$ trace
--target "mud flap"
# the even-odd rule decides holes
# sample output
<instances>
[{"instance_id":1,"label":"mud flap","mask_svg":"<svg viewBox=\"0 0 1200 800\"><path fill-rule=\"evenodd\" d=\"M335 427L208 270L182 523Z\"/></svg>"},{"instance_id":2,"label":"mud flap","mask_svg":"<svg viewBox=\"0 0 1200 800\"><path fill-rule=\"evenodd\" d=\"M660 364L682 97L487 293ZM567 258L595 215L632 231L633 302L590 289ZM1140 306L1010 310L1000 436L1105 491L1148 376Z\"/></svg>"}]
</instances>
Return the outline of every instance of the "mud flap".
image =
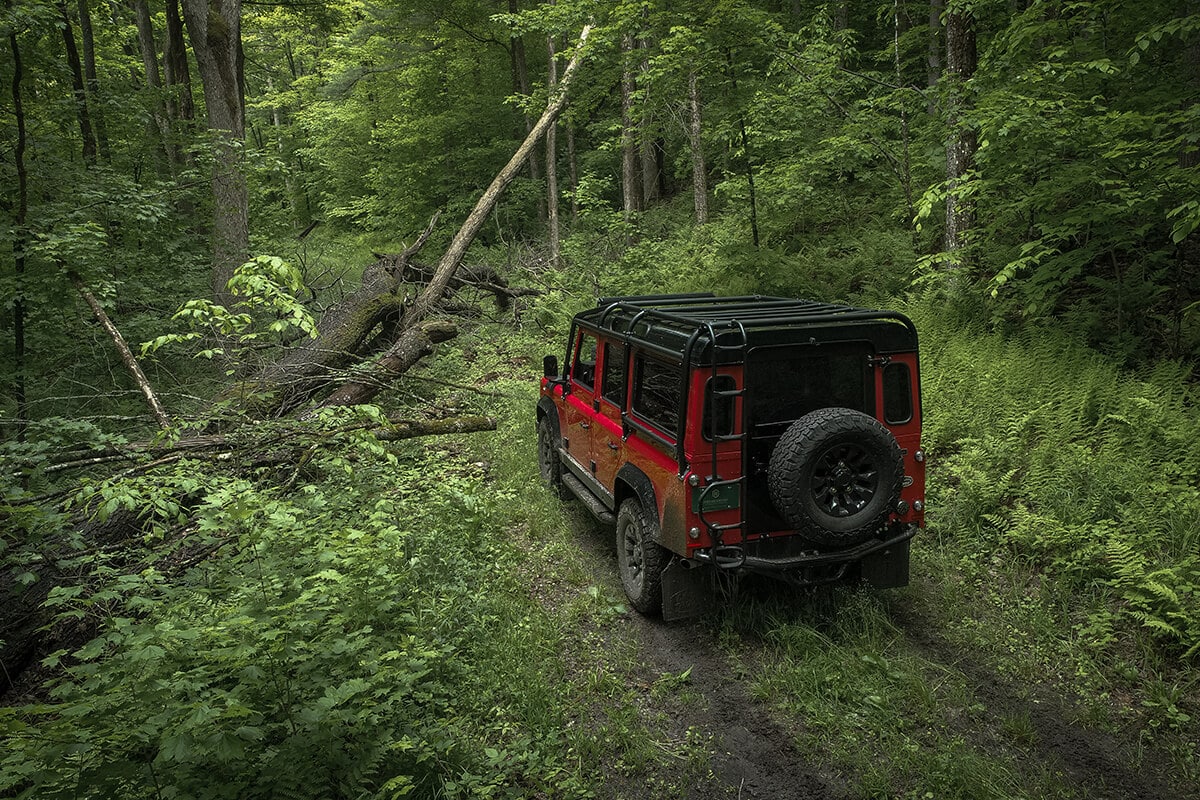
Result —
<instances>
[{"instance_id":1,"label":"mud flap","mask_svg":"<svg viewBox=\"0 0 1200 800\"><path fill-rule=\"evenodd\" d=\"M906 540L902 542L864 557L861 562L860 572L861 578L876 588L893 588L907 586L909 582L910 541Z\"/></svg>"},{"instance_id":2,"label":"mud flap","mask_svg":"<svg viewBox=\"0 0 1200 800\"><path fill-rule=\"evenodd\" d=\"M667 622L692 618L701 615L712 606L713 596L711 589L710 570L692 562L677 557L672 559L662 574L662 618Z\"/></svg>"}]
</instances>

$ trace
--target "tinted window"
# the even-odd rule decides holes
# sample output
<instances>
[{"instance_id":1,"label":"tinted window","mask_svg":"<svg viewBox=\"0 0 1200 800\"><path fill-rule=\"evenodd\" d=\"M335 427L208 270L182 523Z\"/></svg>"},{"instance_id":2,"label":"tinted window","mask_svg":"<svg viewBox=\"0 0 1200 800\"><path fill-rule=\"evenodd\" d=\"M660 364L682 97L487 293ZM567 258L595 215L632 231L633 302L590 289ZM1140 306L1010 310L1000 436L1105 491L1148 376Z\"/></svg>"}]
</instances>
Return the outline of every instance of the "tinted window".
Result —
<instances>
[{"instance_id":1,"label":"tinted window","mask_svg":"<svg viewBox=\"0 0 1200 800\"><path fill-rule=\"evenodd\" d=\"M718 376L714 382L712 378L706 383L705 404L705 411L703 421L703 435L705 439L712 440L714 433L714 408L715 410L715 434L721 436L733 434L734 397L725 397L715 396L714 393L732 391L736 389L736 381L730 376Z\"/></svg>"},{"instance_id":2,"label":"tinted window","mask_svg":"<svg viewBox=\"0 0 1200 800\"><path fill-rule=\"evenodd\" d=\"M594 386L595 381L597 342L595 335L587 332L582 332L580 344L576 354L576 358L573 366L572 375L574 380L590 389Z\"/></svg>"},{"instance_id":3,"label":"tinted window","mask_svg":"<svg viewBox=\"0 0 1200 800\"><path fill-rule=\"evenodd\" d=\"M633 410L641 417L674 439L679 417L682 372L680 365L658 360L638 354L634 360Z\"/></svg>"},{"instance_id":4,"label":"tinted window","mask_svg":"<svg viewBox=\"0 0 1200 800\"><path fill-rule=\"evenodd\" d=\"M783 347L768 347L751 351L746 381L751 425L760 426L777 426L781 429L806 413L825 407L846 407L874 415L873 391L868 392L868 351L865 346L854 344L830 344L821 346Z\"/></svg>"},{"instance_id":5,"label":"tinted window","mask_svg":"<svg viewBox=\"0 0 1200 800\"><path fill-rule=\"evenodd\" d=\"M883 378L884 408L886 422L893 424L905 423L911 420L913 411L911 397L911 385L909 369L907 365L902 363L891 363L884 368Z\"/></svg>"},{"instance_id":6,"label":"tinted window","mask_svg":"<svg viewBox=\"0 0 1200 800\"><path fill-rule=\"evenodd\" d=\"M604 364L602 380L602 396L619 407L623 407L625 398L625 346L607 342L604 346Z\"/></svg>"}]
</instances>

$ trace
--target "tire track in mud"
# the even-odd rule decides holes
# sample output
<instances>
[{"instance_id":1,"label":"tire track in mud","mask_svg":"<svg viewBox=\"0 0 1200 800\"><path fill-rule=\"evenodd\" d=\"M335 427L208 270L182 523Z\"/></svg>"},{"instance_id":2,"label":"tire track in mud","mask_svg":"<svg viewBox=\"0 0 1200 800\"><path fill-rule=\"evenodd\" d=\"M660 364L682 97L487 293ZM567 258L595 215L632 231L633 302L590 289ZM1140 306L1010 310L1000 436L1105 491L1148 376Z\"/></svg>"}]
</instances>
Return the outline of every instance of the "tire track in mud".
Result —
<instances>
[{"instance_id":1,"label":"tire track in mud","mask_svg":"<svg viewBox=\"0 0 1200 800\"><path fill-rule=\"evenodd\" d=\"M682 730L692 726L711 738L711 779L684 795L691 800L723 797L810 800L834 800L845 795L795 748L791 734L773 720L769 711L749 697L740 678L735 675L712 634L697 624L666 623L634 615L639 624L646 666L661 674L678 674L690 669L690 687L703 697L703 708L691 710L688 717L676 720Z\"/></svg>"},{"instance_id":2,"label":"tire track in mud","mask_svg":"<svg viewBox=\"0 0 1200 800\"><path fill-rule=\"evenodd\" d=\"M688 690L700 696L699 704L656 700L651 692L642 699L654 711L662 711L670 720L672 740L685 742L689 728L700 735L700 742L685 746L709 748L709 777L682 795L687 800L716 800L721 797L748 800L842 800L848 793L797 750L792 734L774 720L770 711L752 699L710 630L702 622L668 623L629 611L625 621L634 627L640 650L641 681L648 687L665 675L678 675L689 669ZM617 597L625 597L618 578L613 532L581 513L572 526L595 565L594 580L609 587ZM619 790L615 797L643 798L644 794L636 792L625 794Z\"/></svg>"},{"instance_id":3,"label":"tire track in mud","mask_svg":"<svg viewBox=\"0 0 1200 800\"><path fill-rule=\"evenodd\" d=\"M1093 800L1175 800L1183 796L1162 777L1171 774L1172 768L1161 755L1149 751L1144 754L1143 768L1139 770L1131 764L1131 746L1112 733L1082 725L1072 720L1075 711L1066 699L1052 694L1048 686L1016 686L1012 680L998 675L963 650L931 631L931 624L917 612L904 607L892 606L888 613L910 645L933 661L957 670L972 683L973 692L991 713L1027 717L1034 734L1034 740L1027 750L1048 767L1062 773L1081 796ZM968 730L963 732L978 737L979 733Z\"/></svg>"}]
</instances>

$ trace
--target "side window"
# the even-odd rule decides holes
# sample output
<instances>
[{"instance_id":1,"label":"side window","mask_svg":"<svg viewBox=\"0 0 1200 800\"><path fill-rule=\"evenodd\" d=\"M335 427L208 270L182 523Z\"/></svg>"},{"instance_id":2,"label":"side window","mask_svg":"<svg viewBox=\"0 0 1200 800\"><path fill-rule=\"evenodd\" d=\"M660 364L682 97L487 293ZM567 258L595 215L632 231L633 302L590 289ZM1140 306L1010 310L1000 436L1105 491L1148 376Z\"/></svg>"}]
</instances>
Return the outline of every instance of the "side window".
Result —
<instances>
[{"instance_id":1,"label":"side window","mask_svg":"<svg viewBox=\"0 0 1200 800\"><path fill-rule=\"evenodd\" d=\"M913 414L910 375L908 365L901 363L891 363L884 368L883 377L883 401L885 421L890 424L898 424L905 423L911 420Z\"/></svg>"},{"instance_id":2,"label":"side window","mask_svg":"<svg viewBox=\"0 0 1200 800\"><path fill-rule=\"evenodd\" d=\"M727 436L733 434L734 404L734 396L714 396L714 392L728 392L736 389L736 381L732 376L720 375L714 380L710 378L706 383L705 398L705 410L703 420L703 437L711 442L715 436Z\"/></svg>"},{"instance_id":3,"label":"side window","mask_svg":"<svg viewBox=\"0 0 1200 800\"><path fill-rule=\"evenodd\" d=\"M677 429L679 417L682 370L680 365L663 361L638 353L634 359L634 375L632 409L639 416L673 438Z\"/></svg>"},{"instance_id":4,"label":"side window","mask_svg":"<svg viewBox=\"0 0 1200 800\"><path fill-rule=\"evenodd\" d=\"M614 343L604 343L604 365L602 379L602 394L603 398L613 403L619 408L624 408L626 382L625 365L625 345Z\"/></svg>"},{"instance_id":5,"label":"side window","mask_svg":"<svg viewBox=\"0 0 1200 800\"><path fill-rule=\"evenodd\" d=\"M582 330L572 370L572 378L578 383L589 389L593 388L595 384L597 341L595 334Z\"/></svg>"}]
</instances>

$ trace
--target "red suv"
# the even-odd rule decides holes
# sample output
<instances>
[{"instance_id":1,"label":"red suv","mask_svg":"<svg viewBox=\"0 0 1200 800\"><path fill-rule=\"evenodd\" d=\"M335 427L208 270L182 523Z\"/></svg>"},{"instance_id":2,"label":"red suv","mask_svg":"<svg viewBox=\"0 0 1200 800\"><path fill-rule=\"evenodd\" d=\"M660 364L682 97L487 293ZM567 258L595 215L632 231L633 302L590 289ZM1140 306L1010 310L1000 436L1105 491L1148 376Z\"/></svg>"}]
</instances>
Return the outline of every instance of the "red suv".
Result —
<instances>
[{"instance_id":1,"label":"red suv","mask_svg":"<svg viewBox=\"0 0 1200 800\"><path fill-rule=\"evenodd\" d=\"M631 604L642 613L662 612L669 619L688 616L703 602L706 570L764 573L803 586L859 578L881 588L908 584L910 540L924 523L924 482L917 335L911 320L899 313L773 297L716 297L707 293L606 298L574 318L561 375L557 356L546 356L537 413L539 462L542 478L563 497L579 498L601 521L615 523L619 572Z\"/></svg>"}]
</instances>

